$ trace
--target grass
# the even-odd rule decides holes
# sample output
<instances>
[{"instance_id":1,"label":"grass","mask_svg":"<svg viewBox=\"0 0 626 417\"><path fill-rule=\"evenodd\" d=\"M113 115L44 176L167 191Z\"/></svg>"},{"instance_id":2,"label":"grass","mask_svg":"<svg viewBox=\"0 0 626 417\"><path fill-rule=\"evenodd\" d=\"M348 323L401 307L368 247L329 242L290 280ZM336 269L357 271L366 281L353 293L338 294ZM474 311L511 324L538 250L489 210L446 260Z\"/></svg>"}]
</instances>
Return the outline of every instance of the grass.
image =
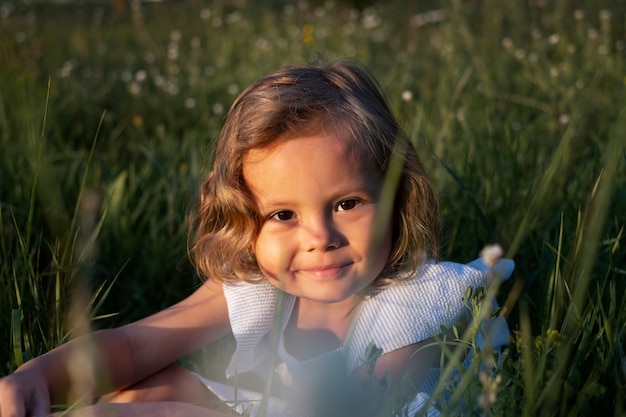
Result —
<instances>
[{"instance_id":1,"label":"grass","mask_svg":"<svg viewBox=\"0 0 626 417\"><path fill-rule=\"evenodd\" d=\"M198 183L210 165L211 149L230 102L249 82L283 64L313 60L320 55L329 59L352 57L363 63L379 80L393 108L413 138L441 194L445 234L442 258L471 261L486 244L498 241L517 262L513 279L503 284L498 296L515 337L494 375L481 376L479 359L466 373L457 396L467 398L483 415L624 415L626 406L626 259L623 248L626 206L625 4L608 1L521 2L457 0L407 6L402 2L375 2L366 7L346 2L246 4L242 2L180 2L142 3L140 11L115 10L110 2L64 6L43 2L2 4L0 10L0 365L0 376L11 372L18 364L67 340L86 328L111 327L142 317L181 299L199 284L186 258L186 214L192 208ZM478 404L487 392L497 393L490 403Z\"/></svg>"}]
</instances>

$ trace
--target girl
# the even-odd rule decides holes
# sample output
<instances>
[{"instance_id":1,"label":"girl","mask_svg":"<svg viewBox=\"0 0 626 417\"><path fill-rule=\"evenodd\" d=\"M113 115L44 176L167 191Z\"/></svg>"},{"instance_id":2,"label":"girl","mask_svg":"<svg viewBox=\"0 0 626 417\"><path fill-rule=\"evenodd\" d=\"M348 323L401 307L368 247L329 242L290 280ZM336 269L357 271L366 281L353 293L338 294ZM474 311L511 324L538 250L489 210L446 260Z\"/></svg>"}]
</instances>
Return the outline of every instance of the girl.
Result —
<instances>
[{"instance_id":1,"label":"girl","mask_svg":"<svg viewBox=\"0 0 626 417\"><path fill-rule=\"evenodd\" d=\"M100 416L113 409L119 415L215 416L224 415L210 407L219 399L256 415L321 415L331 413L326 407L337 396L340 404L351 399L349 411L358 414L364 398L339 388L361 386L355 381L385 377L394 394L408 395L411 413L420 409L436 381L441 350L429 346L443 325L451 326L468 314L462 297L469 286L484 286L487 267L479 261L469 265L436 262L439 229L437 197L414 148L397 123L375 81L357 65L341 62L330 65L317 64L285 67L257 81L240 94L232 106L218 141L213 170L204 183L195 223L193 255L200 274L208 279L189 298L161 312L121 328L95 332L32 360L0 382L0 417L40 416L49 414L50 404L67 401L71 384L68 366L74 353L88 344L99 347L92 362L96 375L107 375L107 383L96 384L88 395L94 398L110 390L97 404L82 410ZM238 344L225 374L233 383L223 384L204 379L172 363L232 332ZM499 266L502 276L511 274L512 262L502 261Z\"/></svg>"}]
</instances>

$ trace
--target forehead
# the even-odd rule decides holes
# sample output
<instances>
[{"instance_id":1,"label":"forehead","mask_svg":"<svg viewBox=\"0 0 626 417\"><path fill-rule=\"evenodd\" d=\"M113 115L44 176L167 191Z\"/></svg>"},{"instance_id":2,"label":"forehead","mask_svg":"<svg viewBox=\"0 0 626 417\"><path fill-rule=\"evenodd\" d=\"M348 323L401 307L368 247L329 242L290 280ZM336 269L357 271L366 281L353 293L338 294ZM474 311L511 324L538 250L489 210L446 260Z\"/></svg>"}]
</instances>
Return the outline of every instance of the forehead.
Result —
<instances>
[{"instance_id":1,"label":"forehead","mask_svg":"<svg viewBox=\"0 0 626 417\"><path fill-rule=\"evenodd\" d=\"M256 197L267 192L274 194L295 192L316 192L323 189L356 188L377 188L380 177L375 169L361 157L361 153L354 150L350 143L335 136L322 134L289 139L269 148L250 150L243 159L243 171L244 181Z\"/></svg>"}]
</instances>

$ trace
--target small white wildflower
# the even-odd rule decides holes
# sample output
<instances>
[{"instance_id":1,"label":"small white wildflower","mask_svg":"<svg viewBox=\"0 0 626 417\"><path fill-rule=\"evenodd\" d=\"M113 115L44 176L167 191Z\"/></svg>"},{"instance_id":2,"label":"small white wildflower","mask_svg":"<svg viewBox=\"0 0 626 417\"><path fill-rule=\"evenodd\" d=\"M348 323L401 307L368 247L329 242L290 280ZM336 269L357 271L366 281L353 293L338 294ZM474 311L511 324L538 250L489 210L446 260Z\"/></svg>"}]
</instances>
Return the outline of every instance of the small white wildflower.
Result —
<instances>
[{"instance_id":1,"label":"small white wildflower","mask_svg":"<svg viewBox=\"0 0 626 417\"><path fill-rule=\"evenodd\" d=\"M181 32L177 30L175 30L170 33L170 40L173 42L179 42L182 36Z\"/></svg>"},{"instance_id":2,"label":"small white wildflower","mask_svg":"<svg viewBox=\"0 0 626 417\"><path fill-rule=\"evenodd\" d=\"M599 16L600 20L610 20L611 18L611 13L609 10L605 9L604 9L599 12Z\"/></svg>"},{"instance_id":3,"label":"small white wildflower","mask_svg":"<svg viewBox=\"0 0 626 417\"><path fill-rule=\"evenodd\" d=\"M190 97L187 97L184 103L185 108L190 109L192 109L196 107L196 101L194 98Z\"/></svg>"},{"instance_id":4,"label":"small white wildflower","mask_svg":"<svg viewBox=\"0 0 626 417\"><path fill-rule=\"evenodd\" d=\"M531 35L534 40L537 40L541 38L542 36L542 35L541 31L535 28L531 30Z\"/></svg>"},{"instance_id":5,"label":"small white wildflower","mask_svg":"<svg viewBox=\"0 0 626 417\"><path fill-rule=\"evenodd\" d=\"M235 83L231 83L228 87L227 89L228 93L232 95L236 95L239 91L239 86Z\"/></svg>"},{"instance_id":6,"label":"small white wildflower","mask_svg":"<svg viewBox=\"0 0 626 417\"><path fill-rule=\"evenodd\" d=\"M601 55L607 55L609 52L608 46L603 44L598 46L598 53Z\"/></svg>"},{"instance_id":7,"label":"small white wildflower","mask_svg":"<svg viewBox=\"0 0 626 417\"><path fill-rule=\"evenodd\" d=\"M129 92L133 95L137 95L139 94L141 90L141 86L139 82L133 81L129 86Z\"/></svg>"},{"instance_id":8,"label":"small white wildflower","mask_svg":"<svg viewBox=\"0 0 626 417\"><path fill-rule=\"evenodd\" d=\"M479 379L483 388L483 392L478 400L480 406L485 410L490 409L492 405L496 402L500 384L502 379L500 375L494 377L490 375L487 372L483 371L479 374Z\"/></svg>"},{"instance_id":9,"label":"small white wildflower","mask_svg":"<svg viewBox=\"0 0 626 417\"><path fill-rule=\"evenodd\" d=\"M239 11L234 11L226 16L226 23L228 24L232 24L237 22L241 20L242 17L242 13Z\"/></svg>"},{"instance_id":10,"label":"small white wildflower","mask_svg":"<svg viewBox=\"0 0 626 417\"><path fill-rule=\"evenodd\" d=\"M587 32L587 35L589 39L594 40L598 38L599 34L597 29L593 28L589 28Z\"/></svg>"},{"instance_id":11,"label":"small white wildflower","mask_svg":"<svg viewBox=\"0 0 626 417\"><path fill-rule=\"evenodd\" d=\"M58 74L60 78L66 78L70 76L73 69L73 66L67 62L60 68L62 69L59 69Z\"/></svg>"},{"instance_id":12,"label":"small white wildflower","mask_svg":"<svg viewBox=\"0 0 626 417\"><path fill-rule=\"evenodd\" d=\"M147 76L147 74L145 70L138 70L135 74L135 81L140 82L142 82L146 80Z\"/></svg>"},{"instance_id":13,"label":"small white wildflower","mask_svg":"<svg viewBox=\"0 0 626 417\"><path fill-rule=\"evenodd\" d=\"M568 124L570 121L570 116L567 114L561 114L559 117L559 122L564 125Z\"/></svg>"},{"instance_id":14,"label":"small white wildflower","mask_svg":"<svg viewBox=\"0 0 626 417\"><path fill-rule=\"evenodd\" d=\"M158 74L156 74L153 78L154 85L158 87L162 87L164 86L166 81L164 77L162 75Z\"/></svg>"},{"instance_id":15,"label":"small white wildflower","mask_svg":"<svg viewBox=\"0 0 626 417\"><path fill-rule=\"evenodd\" d=\"M174 81L170 81L166 83L165 87L165 91L169 94L173 96L177 95L179 93L180 89L177 83L173 82Z\"/></svg>"},{"instance_id":16,"label":"small white wildflower","mask_svg":"<svg viewBox=\"0 0 626 417\"><path fill-rule=\"evenodd\" d=\"M502 46L506 49L509 49L513 47L513 42L511 38L507 37L504 37L501 42Z\"/></svg>"},{"instance_id":17,"label":"small white wildflower","mask_svg":"<svg viewBox=\"0 0 626 417\"><path fill-rule=\"evenodd\" d=\"M435 23L443 21L446 19L446 14L444 10L433 10L426 12L422 13L412 16L410 20L410 24L415 27L419 27L424 26L431 23Z\"/></svg>"},{"instance_id":18,"label":"small white wildflower","mask_svg":"<svg viewBox=\"0 0 626 417\"><path fill-rule=\"evenodd\" d=\"M559 42L560 38L558 34L555 33L555 34L550 35L548 38L548 43L551 45L555 45Z\"/></svg>"},{"instance_id":19,"label":"small white wildflower","mask_svg":"<svg viewBox=\"0 0 626 417\"><path fill-rule=\"evenodd\" d=\"M568 53L573 54L576 52L576 45L572 43L568 43L567 48Z\"/></svg>"},{"instance_id":20,"label":"small white wildflower","mask_svg":"<svg viewBox=\"0 0 626 417\"><path fill-rule=\"evenodd\" d=\"M487 265L491 266L495 266L503 255L503 251L502 247L498 244L492 244L484 247L480 253L480 257L482 257Z\"/></svg>"},{"instance_id":21,"label":"small white wildflower","mask_svg":"<svg viewBox=\"0 0 626 417\"><path fill-rule=\"evenodd\" d=\"M366 29L373 29L377 27L381 24L381 19L378 15L377 16L373 10L366 10L363 17L362 22L362 26Z\"/></svg>"},{"instance_id":22,"label":"small white wildflower","mask_svg":"<svg viewBox=\"0 0 626 417\"><path fill-rule=\"evenodd\" d=\"M217 114L218 115L222 114L224 111L224 105L221 103L215 103L214 105L213 103L212 109L213 113Z\"/></svg>"},{"instance_id":23,"label":"small white wildflower","mask_svg":"<svg viewBox=\"0 0 626 417\"><path fill-rule=\"evenodd\" d=\"M515 53L514 51L514 55L518 60L522 60L525 58L526 54L524 50L522 49L516 49Z\"/></svg>"},{"instance_id":24,"label":"small white wildflower","mask_svg":"<svg viewBox=\"0 0 626 417\"><path fill-rule=\"evenodd\" d=\"M583 11L579 9L574 11L574 16L576 20L582 20L584 17L584 11Z\"/></svg>"},{"instance_id":25,"label":"small white wildflower","mask_svg":"<svg viewBox=\"0 0 626 417\"><path fill-rule=\"evenodd\" d=\"M9 17L13 11L14 10L14 6L10 3L6 3L1 6L0 7L0 17L1 19L5 19Z\"/></svg>"},{"instance_id":26,"label":"small white wildflower","mask_svg":"<svg viewBox=\"0 0 626 417\"><path fill-rule=\"evenodd\" d=\"M557 77L559 74L559 69L556 67L551 67L549 72L552 77Z\"/></svg>"},{"instance_id":27,"label":"small white wildflower","mask_svg":"<svg viewBox=\"0 0 626 417\"><path fill-rule=\"evenodd\" d=\"M200 12L200 17L202 20L206 20L210 18L211 16L211 10L208 8L203 8Z\"/></svg>"},{"instance_id":28,"label":"small white wildflower","mask_svg":"<svg viewBox=\"0 0 626 417\"><path fill-rule=\"evenodd\" d=\"M171 44L168 46L167 53L167 58L170 60L177 60L179 55L179 53L178 46L175 44Z\"/></svg>"},{"instance_id":29,"label":"small white wildflower","mask_svg":"<svg viewBox=\"0 0 626 417\"><path fill-rule=\"evenodd\" d=\"M259 49L265 51L270 51L271 49L271 43L266 38L262 37L258 37L255 42L255 46Z\"/></svg>"},{"instance_id":30,"label":"small white wildflower","mask_svg":"<svg viewBox=\"0 0 626 417\"><path fill-rule=\"evenodd\" d=\"M413 93L409 90L404 90L401 95L402 100L406 102L408 102L412 100L413 98Z\"/></svg>"}]
</instances>

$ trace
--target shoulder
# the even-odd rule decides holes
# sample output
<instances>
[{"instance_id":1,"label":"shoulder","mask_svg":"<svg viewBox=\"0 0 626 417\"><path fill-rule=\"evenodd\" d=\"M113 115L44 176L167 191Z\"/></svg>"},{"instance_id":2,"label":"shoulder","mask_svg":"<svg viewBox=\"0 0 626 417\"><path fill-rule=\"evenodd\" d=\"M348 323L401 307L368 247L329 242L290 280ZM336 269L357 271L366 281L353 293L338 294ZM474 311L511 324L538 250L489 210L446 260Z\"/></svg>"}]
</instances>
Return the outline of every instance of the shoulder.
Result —
<instances>
[{"instance_id":1,"label":"shoulder","mask_svg":"<svg viewBox=\"0 0 626 417\"><path fill-rule=\"evenodd\" d=\"M479 287L485 285L489 268L477 261L469 264L430 261L419 268L416 273L380 290L365 300L351 335L351 355L355 361L362 354L369 343L373 343L385 353L416 343L439 334L441 326L451 327L469 312L464 297L468 287ZM512 264L507 263L503 271L507 277L512 270ZM352 364L358 366L358 361Z\"/></svg>"},{"instance_id":2,"label":"shoulder","mask_svg":"<svg viewBox=\"0 0 626 417\"><path fill-rule=\"evenodd\" d=\"M458 320L464 308L464 302L463 297L468 287L483 286L485 274L479 270L467 265L450 262L435 263L429 262L422 266L411 276L392 284L371 296L366 302L364 309L364 314L371 314L375 309L378 313L385 312L384 321L398 325L408 323L415 319L415 323L411 324L411 328L418 329L423 329L425 338L433 335L432 331L438 331L440 325L451 325L450 320Z\"/></svg>"},{"instance_id":3,"label":"shoulder","mask_svg":"<svg viewBox=\"0 0 626 417\"><path fill-rule=\"evenodd\" d=\"M234 284L224 284L224 293L228 307L228 312L231 323L231 328L235 334L242 332L247 333L250 331L254 332L271 327L274 312L276 305L278 290L266 281L256 283L252 283L242 282Z\"/></svg>"},{"instance_id":4,"label":"shoulder","mask_svg":"<svg viewBox=\"0 0 626 417\"><path fill-rule=\"evenodd\" d=\"M487 280L490 275L498 275L502 280L509 277L513 269L513 262L509 260L501 260L493 269L486 265L481 258L466 264L451 262L438 262L430 261L423 265L412 275L392 284L370 297L365 304L369 305L366 309L382 309L389 313L404 313L414 317L422 317L421 323L428 327L432 324L438 329L441 324L446 324L446 319L459 320L458 314L465 309L464 296L469 287L480 287L487 284ZM396 321L393 317L400 318L393 314L389 320Z\"/></svg>"},{"instance_id":5,"label":"shoulder","mask_svg":"<svg viewBox=\"0 0 626 417\"><path fill-rule=\"evenodd\" d=\"M243 282L235 284L224 284L224 293L227 303L231 329L236 342L236 348L226 372L227 376L230 377L239 372L247 372L256 369L264 363L270 363L271 353L271 344L268 338L278 318L279 325L283 323L289 315L293 307L294 297L279 291L267 281L262 281L257 283L251 283Z\"/></svg>"}]
</instances>

